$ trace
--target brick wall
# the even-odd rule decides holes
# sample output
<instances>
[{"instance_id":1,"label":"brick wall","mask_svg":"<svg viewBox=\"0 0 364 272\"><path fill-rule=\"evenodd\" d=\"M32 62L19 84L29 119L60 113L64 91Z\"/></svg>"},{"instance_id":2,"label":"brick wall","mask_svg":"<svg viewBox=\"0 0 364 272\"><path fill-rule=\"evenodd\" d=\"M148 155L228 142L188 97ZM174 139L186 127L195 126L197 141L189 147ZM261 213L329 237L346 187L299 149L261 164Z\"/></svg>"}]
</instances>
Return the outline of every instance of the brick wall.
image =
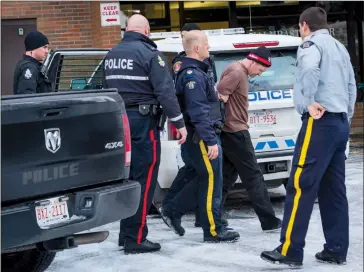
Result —
<instances>
[{"instance_id":1,"label":"brick wall","mask_svg":"<svg viewBox=\"0 0 364 272\"><path fill-rule=\"evenodd\" d=\"M100 13L100 6L99 2L92 2L91 5L91 16L93 19L91 23L93 32L93 47L100 48L111 48L115 45L120 42L121 38L121 31L120 26L102 27L101 28Z\"/></svg>"},{"instance_id":2,"label":"brick wall","mask_svg":"<svg viewBox=\"0 0 364 272\"><path fill-rule=\"evenodd\" d=\"M101 27L100 16L100 2L80 1L35 2L35 1L28 2L18 1L3 1L1 4L1 19L37 19L37 29L47 36L53 49L58 48L89 48L93 47L106 48L111 48L120 41L120 26Z\"/></svg>"},{"instance_id":3,"label":"brick wall","mask_svg":"<svg viewBox=\"0 0 364 272\"><path fill-rule=\"evenodd\" d=\"M364 102L358 102L360 103L356 103L355 108L354 116L351 123L351 134L364 134Z\"/></svg>"}]
</instances>

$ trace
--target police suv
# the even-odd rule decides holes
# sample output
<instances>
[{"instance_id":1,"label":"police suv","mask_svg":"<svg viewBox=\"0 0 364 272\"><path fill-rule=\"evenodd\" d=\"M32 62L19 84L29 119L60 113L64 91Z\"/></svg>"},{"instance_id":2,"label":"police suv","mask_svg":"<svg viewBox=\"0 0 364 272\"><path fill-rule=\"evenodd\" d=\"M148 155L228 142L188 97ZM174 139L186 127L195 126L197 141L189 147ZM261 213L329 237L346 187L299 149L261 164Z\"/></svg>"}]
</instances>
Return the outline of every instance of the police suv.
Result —
<instances>
[{"instance_id":1,"label":"police suv","mask_svg":"<svg viewBox=\"0 0 364 272\"><path fill-rule=\"evenodd\" d=\"M249 130L258 161L264 175L265 181L272 196L276 193L280 195L285 192L284 187L290 174L293 154L297 135L301 126L300 115L296 112L293 102L293 86L295 81L296 61L296 51L302 42L301 38L287 35L244 34L244 28L232 28L234 29L206 30L208 36L210 48L210 54L215 64L214 68L218 81L225 67L232 62L245 58L252 49L262 46L268 47L272 55L272 66L260 76L249 79ZM174 149L174 152L162 152L161 165L159 173L159 185L162 190L169 188L177 173L179 167L183 166L183 162L180 156L180 149L176 141L176 131L172 124L168 121L166 132L163 136L162 151ZM170 63L174 56L183 50L180 32L160 32L151 34L151 38L155 40L159 50L165 54ZM241 185L239 177L234 189L240 191Z\"/></svg>"}]
</instances>

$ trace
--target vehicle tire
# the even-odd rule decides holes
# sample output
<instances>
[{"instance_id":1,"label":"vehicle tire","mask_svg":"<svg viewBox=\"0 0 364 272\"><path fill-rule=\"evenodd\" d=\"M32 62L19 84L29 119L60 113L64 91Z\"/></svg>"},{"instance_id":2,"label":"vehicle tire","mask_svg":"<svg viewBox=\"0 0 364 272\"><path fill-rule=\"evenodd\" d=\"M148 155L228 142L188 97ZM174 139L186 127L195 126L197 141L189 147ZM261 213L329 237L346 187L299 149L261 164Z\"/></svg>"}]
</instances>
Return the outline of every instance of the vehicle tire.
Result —
<instances>
[{"instance_id":1,"label":"vehicle tire","mask_svg":"<svg viewBox=\"0 0 364 272\"><path fill-rule=\"evenodd\" d=\"M1 259L1 271L6 272L12 272L16 271L27 272L42 272L46 270L54 260L56 253L54 252L50 252L36 248L29 250L11 253L2 254Z\"/></svg>"}]
</instances>

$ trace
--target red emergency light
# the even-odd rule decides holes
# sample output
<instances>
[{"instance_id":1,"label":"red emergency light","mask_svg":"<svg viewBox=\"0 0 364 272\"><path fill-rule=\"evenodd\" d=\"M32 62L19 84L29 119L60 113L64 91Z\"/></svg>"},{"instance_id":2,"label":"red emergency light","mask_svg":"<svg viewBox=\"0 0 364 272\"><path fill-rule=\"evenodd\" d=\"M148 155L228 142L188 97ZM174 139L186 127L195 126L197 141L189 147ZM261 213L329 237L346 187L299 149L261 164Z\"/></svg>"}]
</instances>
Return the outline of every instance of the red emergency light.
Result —
<instances>
[{"instance_id":1,"label":"red emergency light","mask_svg":"<svg viewBox=\"0 0 364 272\"><path fill-rule=\"evenodd\" d=\"M261 42L256 42L238 43L233 43L234 48L249 48L253 47L268 46L278 46L279 44L279 42L277 41L265 41Z\"/></svg>"}]
</instances>

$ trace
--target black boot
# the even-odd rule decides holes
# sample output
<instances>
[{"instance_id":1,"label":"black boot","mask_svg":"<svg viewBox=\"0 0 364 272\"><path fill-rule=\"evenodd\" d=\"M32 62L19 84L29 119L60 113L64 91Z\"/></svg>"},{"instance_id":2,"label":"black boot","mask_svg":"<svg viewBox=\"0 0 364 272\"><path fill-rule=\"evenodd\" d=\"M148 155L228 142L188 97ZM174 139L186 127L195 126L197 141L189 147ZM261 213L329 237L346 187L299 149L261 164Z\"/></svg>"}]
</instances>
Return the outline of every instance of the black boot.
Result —
<instances>
[{"instance_id":1,"label":"black boot","mask_svg":"<svg viewBox=\"0 0 364 272\"><path fill-rule=\"evenodd\" d=\"M161 207L159 211L160 214L165 224L170 228L177 234L182 237L185 233L185 229L181 226L181 219L173 217L170 213Z\"/></svg>"},{"instance_id":2,"label":"black boot","mask_svg":"<svg viewBox=\"0 0 364 272\"><path fill-rule=\"evenodd\" d=\"M276 220L272 222L271 222L268 224L262 225L262 230L265 232L275 232L280 230L282 225L282 223L281 219L277 218L276 219Z\"/></svg>"},{"instance_id":3,"label":"black boot","mask_svg":"<svg viewBox=\"0 0 364 272\"><path fill-rule=\"evenodd\" d=\"M275 264L283 264L287 265L291 267L295 267L297 268L302 266L302 261L295 260L286 256L284 256L276 249L272 251L263 251L260 256L261 256L262 259L268 262Z\"/></svg>"},{"instance_id":4,"label":"black boot","mask_svg":"<svg viewBox=\"0 0 364 272\"><path fill-rule=\"evenodd\" d=\"M217 236L205 236L204 238L204 242L212 243L231 242L237 242L235 241L239 240L240 236L238 232L232 231L223 230L221 233L217 234Z\"/></svg>"},{"instance_id":5,"label":"black boot","mask_svg":"<svg viewBox=\"0 0 364 272\"><path fill-rule=\"evenodd\" d=\"M320 262L334 264L341 265L345 265L346 263L346 258L344 257L340 257L326 250L323 250L323 251L316 253L315 258Z\"/></svg>"},{"instance_id":6,"label":"black boot","mask_svg":"<svg viewBox=\"0 0 364 272\"><path fill-rule=\"evenodd\" d=\"M158 243L154 243L146 239L145 241L140 244L137 244L136 242L128 240L125 240L124 251L125 254L131 254L148 253L158 251L161 249L161 245Z\"/></svg>"}]
</instances>

